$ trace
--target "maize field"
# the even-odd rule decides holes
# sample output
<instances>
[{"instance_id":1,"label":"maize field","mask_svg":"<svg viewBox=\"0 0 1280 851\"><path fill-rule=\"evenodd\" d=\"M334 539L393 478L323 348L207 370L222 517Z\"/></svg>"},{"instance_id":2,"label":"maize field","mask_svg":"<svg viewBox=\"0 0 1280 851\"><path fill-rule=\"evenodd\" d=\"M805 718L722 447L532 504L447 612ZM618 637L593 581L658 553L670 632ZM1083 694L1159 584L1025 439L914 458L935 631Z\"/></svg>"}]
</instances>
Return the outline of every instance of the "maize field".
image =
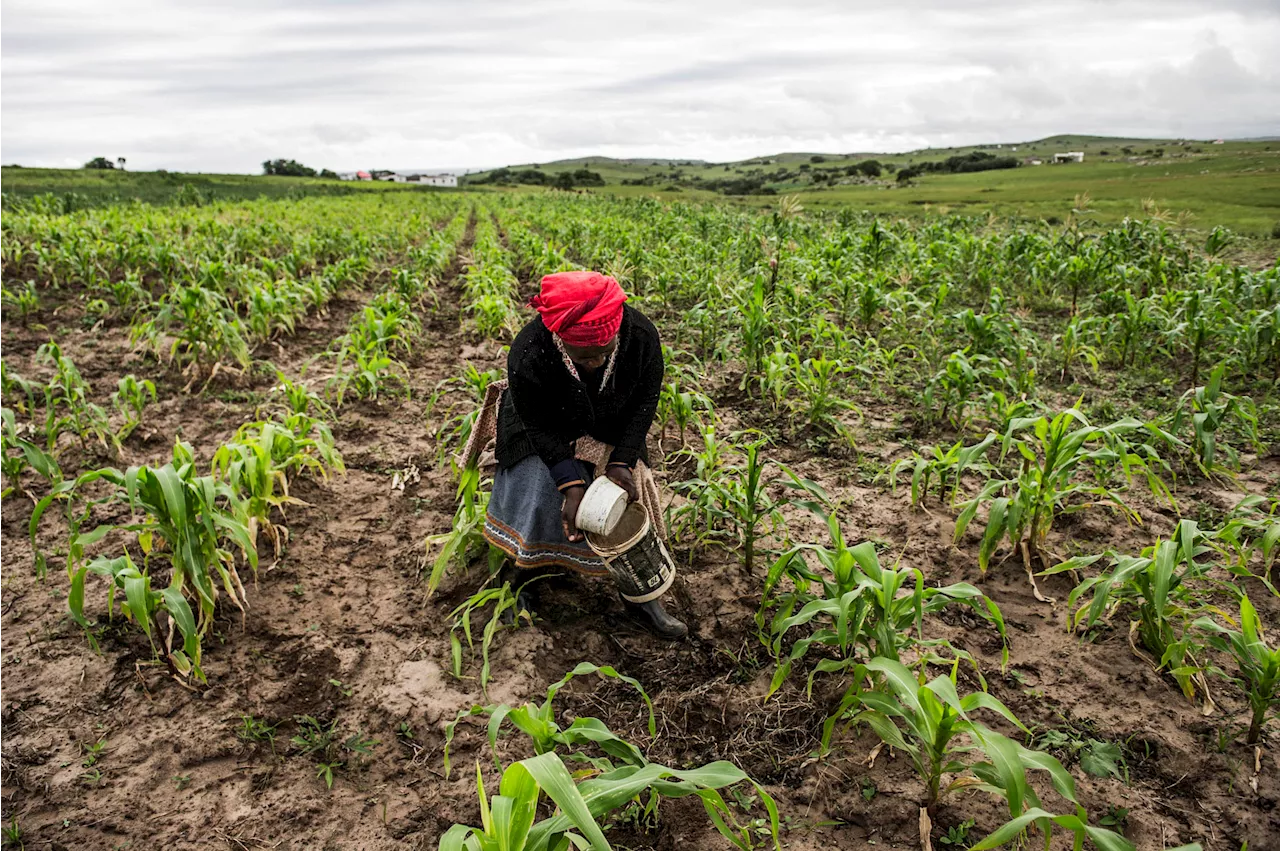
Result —
<instances>
[{"instance_id":1,"label":"maize field","mask_svg":"<svg viewBox=\"0 0 1280 851\"><path fill-rule=\"evenodd\" d=\"M1066 223L955 217L894 220L849 210L815 212L786 197L767 210L569 193L392 191L167 207L133 202L70 211L50 197L6 200L3 221L3 847L45 849L744 849L1263 849L1280 847L1280 270L1235 259L1230 231L1194 232L1156 215L1103 227L1083 199ZM666 382L649 440L679 573L667 606L691 625L688 641L664 644L628 622L610 581L560 575L543 579L535 616L515 614L517 588L495 581L498 562L480 534L490 481L457 458L543 274L583 267L614 275L664 337Z\"/></svg>"}]
</instances>

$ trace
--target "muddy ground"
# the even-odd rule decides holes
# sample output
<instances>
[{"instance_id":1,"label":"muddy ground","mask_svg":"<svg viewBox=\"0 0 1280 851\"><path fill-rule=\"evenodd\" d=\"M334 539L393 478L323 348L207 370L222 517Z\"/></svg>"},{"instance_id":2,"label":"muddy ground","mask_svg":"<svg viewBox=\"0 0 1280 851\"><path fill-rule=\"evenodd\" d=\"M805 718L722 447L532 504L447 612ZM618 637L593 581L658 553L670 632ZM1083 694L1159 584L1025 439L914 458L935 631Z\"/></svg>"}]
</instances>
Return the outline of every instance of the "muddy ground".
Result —
<instances>
[{"instance_id":1,"label":"muddy ground","mask_svg":"<svg viewBox=\"0 0 1280 851\"><path fill-rule=\"evenodd\" d=\"M480 724L460 724L448 780L441 759L445 725L461 710L482 702L475 659L461 681L449 674L449 611L484 582L483 565L450 577L429 601L420 571L425 537L450 528L454 482L439 465L433 432L448 411L448 398L427 416L424 405L435 385L469 361L482 369L503 365L499 346L466 338L459 323L457 280L451 280L409 363L412 396L343 404L333 430L349 471L329 482L296 481L292 493L308 504L288 509L288 552L274 567L266 549L246 615L225 608L205 653L208 686L186 687L153 662L145 637L126 628L107 628L96 654L66 614L66 579L56 558L45 581L36 579L26 531L32 502L20 493L3 503L3 805L27 849L431 849L452 822L479 823L473 765L493 766ZM926 627L980 658L992 692L1033 728L1071 728L1123 747L1129 780L1090 778L1073 765L1083 801L1096 821L1112 807L1127 809L1127 836L1145 850L1198 841L1215 851L1280 848L1280 774L1272 741L1256 753L1242 744L1243 705L1234 693L1217 684L1218 712L1207 717L1133 654L1121 621L1082 642L1064 629L1065 576L1043 581L1054 606L1036 600L1015 558L978 574L976 530L952 546L953 514L935 504L918 512L872 477L904 452L892 433L902 411L867 397L861 451L828 458L783 445L772 456L820 482L842 501L841 516L849 540L872 539L937 583L976 581L1000 606L1009 625L1010 667L1001 675L998 639L989 626L957 609ZM654 700L659 736L649 739L642 703L629 688L588 677L566 690L558 704L567 716L596 715L659 762L681 767L731 759L766 786L781 807L784 846L795 849L918 848L921 787L906 759L883 752L868 766L876 739L868 732L846 735L829 759L815 758L821 722L839 695L831 681L806 698L800 672L770 702L762 700L774 669L753 623L764 565L747 577L733 553L677 548L682 567L670 604L692 627L689 641L666 645L630 624L607 582L566 577L547 581L539 621L497 638L488 702L532 700L581 660L610 665L640 681ZM52 330L104 403L117 378L129 370L156 381L161 396L117 460L67 445L66 469L165 461L179 435L204 459L254 413L271 388L271 375L219 378L202 394L182 391L187 379L130 350L124 326L85 329L73 293L51 298L32 323ZM1178 515L1152 499L1134 496L1144 525L1134 528L1101 507L1069 517L1053 537L1060 550L1138 549L1172 528ZM610 835L617 848L726 849L696 799L664 802L656 827L617 824ZM379 741L369 757L336 772L331 790L289 742L304 714ZM258 350L292 375L337 337L370 292L347 292L296 336ZM996 801L979 791L952 795L935 820L934 842L967 819L977 819L969 841L1002 822ZM25 376L43 376L32 356L51 331L5 322L4 361ZM1229 488L1200 484L1178 493L1183 514L1226 511L1240 496ZM735 402L736 381L721 377L709 386L729 424L750 424L750 406ZM1276 459L1252 460L1242 486L1259 492L1278 480ZM275 726L274 741L239 736L245 715ZM53 514L40 527L43 545L57 549L63 531ZM659 478L680 479L688 469L658 451ZM1280 606L1253 588L1267 621L1280 624ZM499 743L506 759L529 755L511 735ZM85 609L105 613L105 595L92 586ZM104 742L93 769L84 767L88 747ZM397 472L417 473L402 490L391 487Z\"/></svg>"}]
</instances>

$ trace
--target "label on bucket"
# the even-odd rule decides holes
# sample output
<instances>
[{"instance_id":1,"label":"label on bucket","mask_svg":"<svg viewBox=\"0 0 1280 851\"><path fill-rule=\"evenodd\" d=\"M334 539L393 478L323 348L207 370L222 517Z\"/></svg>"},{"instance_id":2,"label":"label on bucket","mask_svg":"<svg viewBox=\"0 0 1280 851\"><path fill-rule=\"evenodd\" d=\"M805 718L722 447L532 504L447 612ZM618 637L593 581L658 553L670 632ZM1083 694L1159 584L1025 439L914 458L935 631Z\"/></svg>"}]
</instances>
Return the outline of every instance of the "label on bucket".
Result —
<instances>
[{"instance_id":1,"label":"label on bucket","mask_svg":"<svg viewBox=\"0 0 1280 851\"><path fill-rule=\"evenodd\" d=\"M665 547L650 529L633 547L617 555L605 557L606 565L614 577L623 598L634 603L648 602L662 595L670 587L675 575L675 568Z\"/></svg>"}]
</instances>

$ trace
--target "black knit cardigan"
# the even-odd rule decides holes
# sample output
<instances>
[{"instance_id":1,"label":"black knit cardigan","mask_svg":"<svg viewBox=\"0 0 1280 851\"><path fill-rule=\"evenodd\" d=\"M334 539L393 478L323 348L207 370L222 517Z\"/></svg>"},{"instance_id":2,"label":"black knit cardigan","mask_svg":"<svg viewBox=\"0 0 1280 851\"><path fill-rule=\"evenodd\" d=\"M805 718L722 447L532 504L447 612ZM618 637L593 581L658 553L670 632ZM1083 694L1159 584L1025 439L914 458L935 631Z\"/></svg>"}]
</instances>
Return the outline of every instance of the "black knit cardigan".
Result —
<instances>
[{"instance_id":1,"label":"black knit cardigan","mask_svg":"<svg viewBox=\"0 0 1280 851\"><path fill-rule=\"evenodd\" d=\"M510 347L507 368L509 387L504 396L497 424L496 456L500 469L508 469L533 454L538 455L547 465L561 489L589 475L574 458L573 441L586 434L615 447L608 462L634 466L638 458L648 462L646 438L657 408L663 382L664 364L659 334L650 320L632 307L624 305L615 368L606 386L599 387L604 367L578 381L567 370L550 332L537 316L522 329Z\"/></svg>"}]
</instances>

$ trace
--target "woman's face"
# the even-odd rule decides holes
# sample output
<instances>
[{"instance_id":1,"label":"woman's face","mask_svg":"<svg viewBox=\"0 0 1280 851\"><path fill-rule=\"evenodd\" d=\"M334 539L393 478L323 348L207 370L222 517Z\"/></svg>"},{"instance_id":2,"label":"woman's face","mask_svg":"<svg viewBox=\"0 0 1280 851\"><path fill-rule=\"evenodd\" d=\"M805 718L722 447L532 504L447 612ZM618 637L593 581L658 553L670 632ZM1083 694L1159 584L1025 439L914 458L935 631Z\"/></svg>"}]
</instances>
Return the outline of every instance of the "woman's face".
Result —
<instances>
[{"instance_id":1,"label":"woman's face","mask_svg":"<svg viewBox=\"0 0 1280 851\"><path fill-rule=\"evenodd\" d=\"M576 366L589 372L593 372L603 366L607 359L616 349L618 345L617 335L603 346L575 346L565 343L564 348L570 359Z\"/></svg>"}]
</instances>

